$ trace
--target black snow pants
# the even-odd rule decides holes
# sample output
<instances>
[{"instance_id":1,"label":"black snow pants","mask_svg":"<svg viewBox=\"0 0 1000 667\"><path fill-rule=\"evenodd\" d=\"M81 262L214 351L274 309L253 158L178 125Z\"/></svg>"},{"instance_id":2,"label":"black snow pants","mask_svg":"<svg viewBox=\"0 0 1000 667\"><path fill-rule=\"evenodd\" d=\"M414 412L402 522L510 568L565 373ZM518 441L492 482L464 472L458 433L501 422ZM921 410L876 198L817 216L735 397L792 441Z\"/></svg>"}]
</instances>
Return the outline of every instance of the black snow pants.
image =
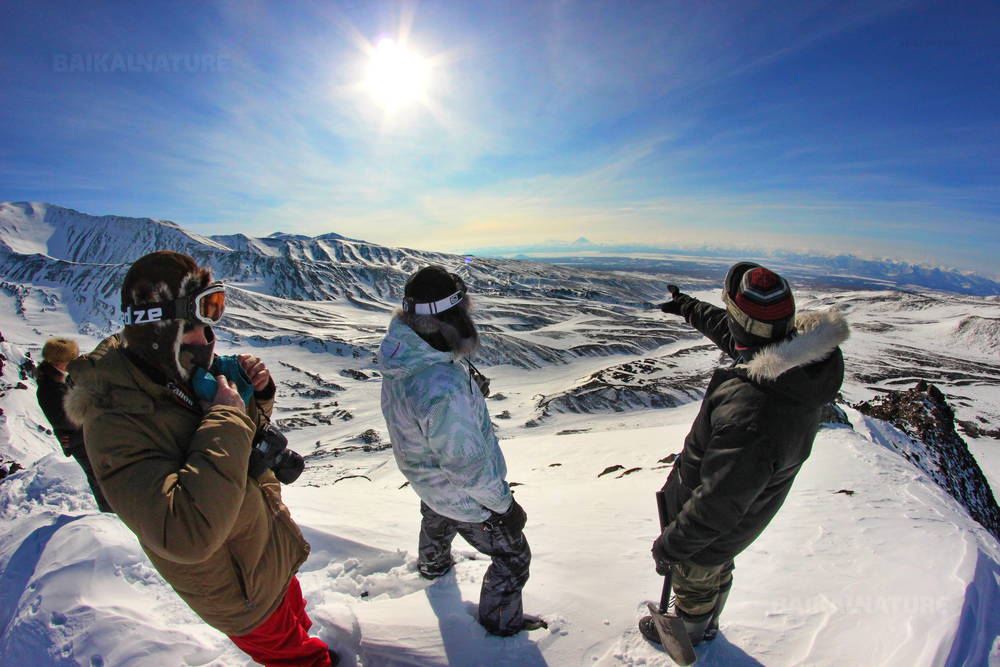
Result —
<instances>
[{"instance_id":1,"label":"black snow pants","mask_svg":"<svg viewBox=\"0 0 1000 667\"><path fill-rule=\"evenodd\" d=\"M452 565L451 544L456 534L460 534L471 545L480 552L492 558L492 563L485 574L482 584L479 605L479 621L491 635L509 636L520 632L524 624L521 592L529 577L531 551L522 530L513 534L509 527L489 521L478 523L460 522L438 514L421 501L422 521L419 542L418 570L426 576L437 576L447 571Z\"/></svg>"},{"instance_id":2,"label":"black snow pants","mask_svg":"<svg viewBox=\"0 0 1000 667\"><path fill-rule=\"evenodd\" d=\"M85 449L82 445L69 450L68 455L72 456L82 468L100 511L107 513L114 513L98 484Z\"/></svg>"}]
</instances>

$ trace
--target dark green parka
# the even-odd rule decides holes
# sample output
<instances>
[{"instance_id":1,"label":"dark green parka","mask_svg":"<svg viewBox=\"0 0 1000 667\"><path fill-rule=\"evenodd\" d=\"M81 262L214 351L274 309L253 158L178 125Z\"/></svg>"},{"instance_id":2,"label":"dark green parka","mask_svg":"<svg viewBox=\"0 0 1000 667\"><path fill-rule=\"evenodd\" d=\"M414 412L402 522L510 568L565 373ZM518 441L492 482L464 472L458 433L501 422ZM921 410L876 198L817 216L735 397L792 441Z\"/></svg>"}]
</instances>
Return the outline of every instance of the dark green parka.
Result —
<instances>
[{"instance_id":1,"label":"dark green parka","mask_svg":"<svg viewBox=\"0 0 1000 667\"><path fill-rule=\"evenodd\" d=\"M842 314L832 310L824 312L805 312L796 316L795 336L763 349L748 363L715 370L698 415L664 488L668 523L660 540L670 560L717 566L733 558L756 539L780 509L803 462L808 458L820 422L821 408L836 397L843 379L843 360L839 345L847 339L850 330ZM684 294L681 315L734 359L740 359L727 323L727 311Z\"/></svg>"}]
</instances>

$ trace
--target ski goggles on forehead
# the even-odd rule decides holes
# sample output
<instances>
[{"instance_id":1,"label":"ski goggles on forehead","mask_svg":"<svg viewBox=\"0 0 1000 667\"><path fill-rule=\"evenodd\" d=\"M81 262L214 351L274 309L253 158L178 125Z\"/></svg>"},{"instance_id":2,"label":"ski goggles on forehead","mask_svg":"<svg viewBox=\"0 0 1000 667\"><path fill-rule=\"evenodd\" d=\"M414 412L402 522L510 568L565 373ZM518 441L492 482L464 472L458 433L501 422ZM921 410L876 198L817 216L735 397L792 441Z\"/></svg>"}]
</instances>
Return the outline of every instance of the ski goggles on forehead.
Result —
<instances>
[{"instance_id":1,"label":"ski goggles on forehead","mask_svg":"<svg viewBox=\"0 0 1000 667\"><path fill-rule=\"evenodd\" d=\"M443 312L453 307L461 302L467 293L467 288L462 278L458 275L454 273L448 273L454 283L457 291L442 299L432 302L417 302L411 297L406 297L403 299L402 306L404 312L413 313L420 315L431 315Z\"/></svg>"},{"instance_id":2,"label":"ski goggles on forehead","mask_svg":"<svg viewBox=\"0 0 1000 667\"><path fill-rule=\"evenodd\" d=\"M215 282L210 284L196 294L182 297L167 303L151 303L123 306L125 325L145 324L174 319L182 319L193 324L215 325L221 320L225 310L225 286L220 282Z\"/></svg>"}]
</instances>

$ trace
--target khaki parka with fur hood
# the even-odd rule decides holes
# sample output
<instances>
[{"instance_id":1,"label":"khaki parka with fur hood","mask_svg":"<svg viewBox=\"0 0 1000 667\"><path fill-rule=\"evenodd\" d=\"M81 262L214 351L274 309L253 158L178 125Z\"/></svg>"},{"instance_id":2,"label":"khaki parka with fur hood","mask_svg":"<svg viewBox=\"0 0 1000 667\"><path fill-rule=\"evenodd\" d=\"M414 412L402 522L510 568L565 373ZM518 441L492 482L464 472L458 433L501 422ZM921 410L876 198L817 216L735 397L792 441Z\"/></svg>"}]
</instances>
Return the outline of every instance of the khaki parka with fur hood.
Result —
<instances>
[{"instance_id":1,"label":"khaki parka with fur hood","mask_svg":"<svg viewBox=\"0 0 1000 667\"><path fill-rule=\"evenodd\" d=\"M269 470L257 479L248 479L248 458L259 412L269 415L274 398L252 402L249 416L230 406L215 406L203 413L199 407L187 407L165 386L152 380L130 359L113 336L89 355L70 364L76 384L65 401L69 417L84 428L87 452L100 485L116 513L133 532L158 572L204 621L228 635L245 635L266 620L280 603L289 582L309 553L309 547L281 499L278 481Z\"/></svg>"}]
</instances>

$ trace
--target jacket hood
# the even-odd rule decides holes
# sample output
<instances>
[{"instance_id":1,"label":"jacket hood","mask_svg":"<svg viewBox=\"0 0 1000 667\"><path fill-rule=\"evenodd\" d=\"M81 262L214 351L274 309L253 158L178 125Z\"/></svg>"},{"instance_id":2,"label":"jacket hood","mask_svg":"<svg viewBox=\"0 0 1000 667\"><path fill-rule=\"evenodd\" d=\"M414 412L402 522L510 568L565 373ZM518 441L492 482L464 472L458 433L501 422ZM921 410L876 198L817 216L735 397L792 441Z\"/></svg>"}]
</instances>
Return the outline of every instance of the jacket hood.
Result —
<instances>
[{"instance_id":1,"label":"jacket hood","mask_svg":"<svg viewBox=\"0 0 1000 667\"><path fill-rule=\"evenodd\" d=\"M390 321L387 333L380 347L378 356L380 372L389 379L401 379L417 373L435 364L451 363L457 359L455 352L443 352L433 348L397 316Z\"/></svg>"},{"instance_id":2,"label":"jacket hood","mask_svg":"<svg viewBox=\"0 0 1000 667\"><path fill-rule=\"evenodd\" d=\"M93 412L110 408L112 404L127 411L146 412L152 409L152 397L168 391L165 387L151 380L126 357L119 337L113 336L104 341L91 353L72 362L69 369L74 385L67 395L64 404L67 416L71 422L81 426Z\"/></svg>"},{"instance_id":3,"label":"jacket hood","mask_svg":"<svg viewBox=\"0 0 1000 667\"><path fill-rule=\"evenodd\" d=\"M799 402L823 404L834 399L843 379L843 361L839 346L849 338L850 332L848 323L840 311L832 310L804 312L796 316L795 327L796 335L761 351L749 363L738 365L736 370L754 382L793 397Z\"/></svg>"}]
</instances>

